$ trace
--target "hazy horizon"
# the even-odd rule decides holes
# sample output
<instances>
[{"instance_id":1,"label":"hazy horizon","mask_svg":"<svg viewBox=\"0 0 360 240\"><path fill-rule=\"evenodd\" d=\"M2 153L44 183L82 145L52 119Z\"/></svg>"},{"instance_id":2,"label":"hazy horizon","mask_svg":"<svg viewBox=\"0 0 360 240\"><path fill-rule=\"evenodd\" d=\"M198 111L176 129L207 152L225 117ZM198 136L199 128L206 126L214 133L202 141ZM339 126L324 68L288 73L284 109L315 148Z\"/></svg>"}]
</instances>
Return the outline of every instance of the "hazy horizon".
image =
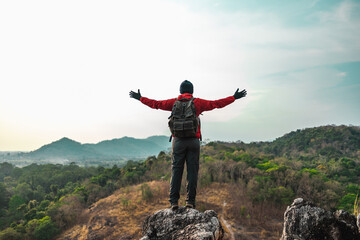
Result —
<instances>
[{"instance_id":1,"label":"hazy horizon","mask_svg":"<svg viewBox=\"0 0 360 240\"><path fill-rule=\"evenodd\" d=\"M125 136L109 139L104 139L94 142L81 142L71 138L65 136L58 139L53 140L40 146L35 148L36 149L24 150L9 150L11 151L5 150L0 150L0 152L28 152L36 150L42 147L42 146L56 142L64 138L67 138L81 144L96 144L101 142L104 141L119 139L126 138L143 139L147 139L147 138L159 136L164 137L169 137L166 135L151 135L153 136L149 136L141 138L137 138L130 136ZM241 141L247 144L253 142L269 142L273 141L278 138L283 136L286 134L292 132L290 131L283 134L272 139L262 140L261 139L253 141L249 141L247 142L240 139L236 140L232 140L212 139L204 139L201 141L205 142L214 141L219 141L232 142ZM335 124L327 124L329 125L315 126L312 127L318 127L334 125ZM345 126L351 126L360 127L360 126L356 126L351 124ZM311 127L301 128L300 130L308 128L313 128ZM291 131L294 131L298 130L299 129L295 129ZM337 125L335 126L339 126L341 125Z\"/></svg>"},{"instance_id":2,"label":"hazy horizon","mask_svg":"<svg viewBox=\"0 0 360 240\"><path fill-rule=\"evenodd\" d=\"M1 84L0 105L0 151L31 151L65 136L82 143L93 143L125 136L140 138L156 135L170 135L167 125L168 112L154 110L129 97L129 91L140 89L143 96L159 100L177 97L179 93L179 84L186 79L194 83L194 96L211 100L232 96L237 88L247 89L248 95L223 109L206 112L201 117L203 139L247 142L272 140L294 130L333 124L360 126L360 18L360 2L348 0L261 1L229 0L222 1L214 0L184 1L176 0L92 1L81 0L56 2L41 0L0 1L0 80Z\"/></svg>"}]
</instances>

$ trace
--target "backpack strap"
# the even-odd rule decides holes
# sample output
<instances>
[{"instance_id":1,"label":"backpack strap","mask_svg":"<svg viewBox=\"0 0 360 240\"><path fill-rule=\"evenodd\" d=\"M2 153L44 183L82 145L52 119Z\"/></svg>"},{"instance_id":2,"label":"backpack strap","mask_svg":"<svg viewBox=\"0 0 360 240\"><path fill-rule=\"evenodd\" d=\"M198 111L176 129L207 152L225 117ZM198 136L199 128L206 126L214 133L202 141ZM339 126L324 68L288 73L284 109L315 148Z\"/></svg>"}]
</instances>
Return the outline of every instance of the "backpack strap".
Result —
<instances>
[{"instance_id":1,"label":"backpack strap","mask_svg":"<svg viewBox=\"0 0 360 240\"><path fill-rule=\"evenodd\" d=\"M199 124L198 128L201 129L201 122L200 118L198 118L199 122ZM200 129L200 141L202 141L202 134Z\"/></svg>"},{"instance_id":2,"label":"backpack strap","mask_svg":"<svg viewBox=\"0 0 360 240\"><path fill-rule=\"evenodd\" d=\"M201 122L200 117L197 117L199 121L199 125L198 128L201 129ZM202 135L200 131L200 141L202 141ZM195 105L194 103L194 112L196 115ZM193 101L197 98L193 98L192 96L191 100Z\"/></svg>"}]
</instances>

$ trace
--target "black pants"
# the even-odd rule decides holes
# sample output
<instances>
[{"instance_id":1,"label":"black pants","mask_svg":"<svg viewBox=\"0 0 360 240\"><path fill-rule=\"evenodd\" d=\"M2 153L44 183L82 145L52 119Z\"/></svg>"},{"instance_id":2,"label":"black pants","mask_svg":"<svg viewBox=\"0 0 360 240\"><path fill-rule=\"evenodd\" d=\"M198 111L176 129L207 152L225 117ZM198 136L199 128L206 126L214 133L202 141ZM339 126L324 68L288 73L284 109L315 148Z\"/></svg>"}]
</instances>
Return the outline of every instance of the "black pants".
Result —
<instances>
[{"instance_id":1,"label":"black pants","mask_svg":"<svg viewBox=\"0 0 360 240\"><path fill-rule=\"evenodd\" d=\"M200 143L199 139L195 138L179 138L175 137L173 141L172 150L172 175L170 189L170 198L169 200L171 204L178 203L180 196L180 192L182 176L184 168L184 164L186 160L187 174L187 195L186 202L195 205L196 192L198 176L199 164L200 147Z\"/></svg>"}]
</instances>

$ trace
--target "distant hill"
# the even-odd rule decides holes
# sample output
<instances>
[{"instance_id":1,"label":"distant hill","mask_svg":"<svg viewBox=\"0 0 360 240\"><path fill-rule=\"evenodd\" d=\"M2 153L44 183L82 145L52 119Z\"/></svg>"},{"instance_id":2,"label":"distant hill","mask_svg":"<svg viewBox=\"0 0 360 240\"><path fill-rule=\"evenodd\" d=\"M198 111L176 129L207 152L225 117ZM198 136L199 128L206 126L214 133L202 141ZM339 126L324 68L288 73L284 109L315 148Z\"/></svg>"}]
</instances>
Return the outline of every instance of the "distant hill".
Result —
<instances>
[{"instance_id":1,"label":"distant hill","mask_svg":"<svg viewBox=\"0 0 360 240\"><path fill-rule=\"evenodd\" d=\"M165 136L154 136L144 139L138 139L130 137L125 137L118 139L108 140L100 142L96 144L84 144L84 146L95 151L96 152L101 154L105 156L122 157L146 157L150 155L157 155L161 151L167 150L171 146L168 140L169 138Z\"/></svg>"},{"instance_id":2,"label":"distant hill","mask_svg":"<svg viewBox=\"0 0 360 240\"><path fill-rule=\"evenodd\" d=\"M252 152L260 152L273 155L277 157L302 158L311 159L315 157L322 156L329 158L347 157L354 158L360 157L360 126L347 126L343 125L339 126L332 125L322 126L295 130L271 141L265 141L246 143L240 141L234 142L224 142L220 141L214 142L210 142L209 145L216 145L221 144L216 148L221 150L220 145L224 146L233 147L235 146L239 149Z\"/></svg>"},{"instance_id":3,"label":"distant hill","mask_svg":"<svg viewBox=\"0 0 360 240\"><path fill-rule=\"evenodd\" d=\"M301 155L321 155L331 157L345 156L352 157L358 155L360 150L360 127L356 126L339 126L330 125L326 126L323 126L293 131L268 143L262 143L262 147L264 147L264 152L271 153L281 156L291 156L295 157Z\"/></svg>"},{"instance_id":4,"label":"distant hill","mask_svg":"<svg viewBox=\"0 0 360 240\"><path fill-rule=\"evenodd\" d=\"M45 145L34 151L24 154L27 158L43 160L50 159L65 159L73 161L98 160L105 159L116 159L141 158L147 157L151 155L156 155L161 151L167 150L171 146L166 136L154 136L144 139L138 139L130 137L125 137L117 139L103 141L96 144L82 144L80 143L65 137L49 144Z\"/></svg>"},{"instance_id":5,"label":"distant hill","mask_svg":"<svg viewBox=\"0 0 360 240\"><path fill-rule=\"evenodd\" d=\"M96 158L102 156L102 154L98 153L91 148L87 146L75 141L65 137L64 138L43 146L36 150L25 155L33 159L65 159L76 160L88 158Z\"/></svg>"}]
</instances>

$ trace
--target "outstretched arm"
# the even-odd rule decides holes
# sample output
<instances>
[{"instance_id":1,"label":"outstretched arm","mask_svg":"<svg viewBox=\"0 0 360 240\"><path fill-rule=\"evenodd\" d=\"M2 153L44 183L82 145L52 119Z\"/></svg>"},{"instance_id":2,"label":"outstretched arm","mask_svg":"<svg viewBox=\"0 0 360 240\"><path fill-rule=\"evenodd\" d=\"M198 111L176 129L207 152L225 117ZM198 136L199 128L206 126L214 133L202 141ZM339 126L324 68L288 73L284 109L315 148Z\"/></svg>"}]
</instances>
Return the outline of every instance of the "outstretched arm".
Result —
<instances>
[{"instance_id":1,"label":"outstretched arm","mask_svg":"<svg viewBox=\"0 0 360 240\"><path fill-rule=\"evenodd\" d=\"M130 94L130 98L132 98L142 101L140 102L154 109L159 109L169 111L171 111L174 103L176 100L175 98L173 99L164 100L160 101L155 100L144 97L142 97L139 89L138 88L138 92L130 91L129 96Z\"/></svg>"},{"instance_id":2,"label":"outstretched arm","mask_svg":"<svg viewBox=\"0 0 360 240\"><path fill-rule=\"evenodd\" d=\"M222 108L232 103L236 100L246 96L247 93L245 89L240 92L239 93L239 89L237 89L233 96L231 96L221 99L211 101L202 99L196 99L194 100L199 102L199 103L197 111L198 114L200 114L204 111L208 111L212 110L216 108Z\"/></svg>"}]
</instances>

